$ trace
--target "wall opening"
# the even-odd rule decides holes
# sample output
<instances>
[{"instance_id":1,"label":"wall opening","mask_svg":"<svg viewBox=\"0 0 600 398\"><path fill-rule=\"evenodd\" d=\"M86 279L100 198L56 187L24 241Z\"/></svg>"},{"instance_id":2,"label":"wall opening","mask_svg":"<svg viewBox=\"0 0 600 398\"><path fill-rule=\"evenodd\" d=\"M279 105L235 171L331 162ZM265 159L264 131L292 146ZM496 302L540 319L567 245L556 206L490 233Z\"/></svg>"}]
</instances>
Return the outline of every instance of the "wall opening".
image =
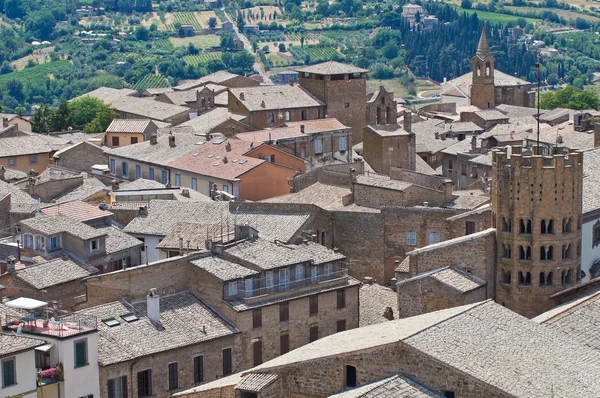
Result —
<instances>
[{"instance_id":1,"label":"wall opening","mask_svg":"<svg viewBox=\"0 0 600 398\"><path fill-rule=\"evenodd\" d=\"M356 387L357 383L356 376L356 367L347 364L346 369L346 386L349 387Z\"/></svg>"}]
</instances>

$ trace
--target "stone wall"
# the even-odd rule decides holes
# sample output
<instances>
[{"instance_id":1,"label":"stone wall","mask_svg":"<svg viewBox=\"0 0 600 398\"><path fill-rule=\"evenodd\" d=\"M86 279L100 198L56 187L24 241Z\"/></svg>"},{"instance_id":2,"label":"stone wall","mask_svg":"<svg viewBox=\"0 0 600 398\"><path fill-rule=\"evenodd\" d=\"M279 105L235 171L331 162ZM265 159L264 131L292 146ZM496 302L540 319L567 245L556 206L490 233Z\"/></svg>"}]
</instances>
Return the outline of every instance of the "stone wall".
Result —
<instances>
[{"instance_id":1,"label":"stone wall","mask_svg":"<svg viewBox=\"0 0 600 398\"><path fill-rule=\"evenodd\" d=\"M445 241L419 249L417 249L408 254L410 257L410 266L409 275L413 276L419 273L451 265L470 273L487 282L488 286L487 291L488 298L494 298L495 292L494 293L496 277L495 273L496 265L496 231L493 227L484 231L470 235Z\"/></svg>"},{"instance_id":2,"label":"stone wall","mask_svg":"<svg viewBox=\"0 0 600 398\"><path fill-rule=\"evenodd\" d=\"M76 176L59 180L53 180L32 185L29 185L29 193L34 197L39 198L45 201L49 201L58 197L82 185L83 183L83 176Z\"/></svg>"},{"instance_id":3,"label":"stone wall","mask_svg":"<svg viewBox=\"0 0 600 398\"><path fill-rule=\"evenodd\" d=\"M292 191L294 192L298 192L318 182L325 184L344 186L350 187L352 181L356 176L364 173L364 162L354 162L345 164L329 165L316 168L305 174L296 177L291 181Z\"/></svg>"},{"instance_id":4,"label":"stone wall","mask_svg":"<svg viewBox=\"0 0 600 398\"><path fill-rule=\"evenodd\" d=\"M409 279L398 285L398 318L404 318L463 305L475 303L486 300L486 287L485 285L465 293L459 291L430 277L424 276Z\"/></svg>"},{"instance_id":5,"label":"stone wall","mask_svg":"<svg viewBox=\"0 0 600 398\"><path fill-rule=\"evenodd\" d=\"M12 235L5 229L10 226L10 218L11 200L11 196L12 195L8 194L3 197L0 197L0 237L8 236Z\"/></svg>"},{"instance_id":6,"label":"stone wall","mask_svg":"<svg viewBox=\"0 0 600 398\"><path fill-rule=\"evenodd\" d=\"M477 209L448 218L447 220L450 224L450 239L465 236L466 234L467 223L470 222L474 223L475 227L475 233L483 231L491 227L491 218L492 216L491 207L489 205L481 209Z\"/></svg>"},{"instance_id":7,"label":"stone wall","mask_svg":"<svg viewBox=\"0 0 600 398\"><path fill-rule=\"evenodd\" d=\"M76 145L60 154L58 160L55 157L56 165L63 168L85 172L90 172L93 165L108 165L108 158L105 154L103 148L87 142L83 142L82 144Z\"/></svg>"}]
</instances>

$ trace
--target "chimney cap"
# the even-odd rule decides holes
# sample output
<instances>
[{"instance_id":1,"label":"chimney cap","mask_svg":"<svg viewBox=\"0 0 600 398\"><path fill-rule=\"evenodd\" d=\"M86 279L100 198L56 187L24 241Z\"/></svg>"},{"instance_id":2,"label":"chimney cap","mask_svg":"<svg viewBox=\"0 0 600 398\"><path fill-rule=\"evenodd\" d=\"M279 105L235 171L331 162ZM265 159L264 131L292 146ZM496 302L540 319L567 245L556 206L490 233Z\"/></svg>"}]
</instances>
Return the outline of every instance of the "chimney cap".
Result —
<instances>
[{"instance_id":1,"label":"chimney cap","mask_svg":"<svg viewBox=\"0 0 600 398\"><path fill-rule=\"evenodd\" d=\"M159 297L158 290L157 288L151 288L148 293L147 297Z\"/></svg>"}]
</instances>

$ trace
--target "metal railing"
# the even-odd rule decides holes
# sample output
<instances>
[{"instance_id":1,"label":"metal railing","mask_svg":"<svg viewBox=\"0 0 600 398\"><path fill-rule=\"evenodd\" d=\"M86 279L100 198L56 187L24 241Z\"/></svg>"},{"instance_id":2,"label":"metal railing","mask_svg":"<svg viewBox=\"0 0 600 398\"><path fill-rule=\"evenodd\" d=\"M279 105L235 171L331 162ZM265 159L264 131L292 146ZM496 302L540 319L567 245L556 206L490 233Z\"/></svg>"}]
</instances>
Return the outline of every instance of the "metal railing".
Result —
<instances>
[{"instance_id":1,"label":"metal railing","mask_svg":"<svg viewBox=\"0 0 600 398\"><path fill-rule=\"evenodd\" d=\"M85 314L70 314L55 318L45 318L27 314L17 315L13 313L5 313L3 316L4 323L3 328L10 331L17 332L37 334L59 337L67 337L90 331L97 329L97 317Z\"/></svg>"}]
</instances>

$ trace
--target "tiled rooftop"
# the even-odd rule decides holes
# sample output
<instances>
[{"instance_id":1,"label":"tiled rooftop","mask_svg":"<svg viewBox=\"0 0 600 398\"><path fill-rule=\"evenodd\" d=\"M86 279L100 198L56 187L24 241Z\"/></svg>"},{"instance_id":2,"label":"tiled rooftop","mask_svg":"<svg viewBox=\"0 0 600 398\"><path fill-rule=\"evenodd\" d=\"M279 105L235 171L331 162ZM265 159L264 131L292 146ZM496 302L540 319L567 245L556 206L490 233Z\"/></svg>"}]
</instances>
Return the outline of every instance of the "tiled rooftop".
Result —
<instances>
[{"instance_id":1,"label":"tiled rooftop","mask_svg":"<svg viewBox=\"0 0 600 398\"><path fill-rule=\"evenodd\" d=\"M30 285L39 290L69 282L85 278L98 272L98 269L84 264L80 264L66 255L61 257L50 259L45 262L25 267L16 271L15 276Z\"/></svg>"},{"instance_id":2,"label":"tiled rooftop","mask_svg":"<svg viewBox=\"0 0 600 398\"><path fill-rule=\"evenodd\" d=\"M476 289L485 285L486 282L472 275L470 275L452 266L445 267L429 271L416 275L412 278L403 280L398 283L399 290L403 284L409 284L413 282L417 279L431 278L462 293L466 293Z\"/></svg>"},{"instance_id":3,"label":"tiled rooftop","mask_svg":"<svg viewBox=\"0 0 600 398\"><path fill-rule=\"evenodd\" d=\"M150 119L114 119L111 123L106 130L107 133L143 133L148 127L152 122Z\"/></svg>"},{"instance_id":4,"label":"tiled rooftop","mask_svg":"<svg viewBox=\"0 0 600 398\"><path fill-rule=\"evenodd\" d=\"M86 309L79 312L98 317L99 340L98 345L100 365L105 366L159 353L174 349L193 345L223 337L239 332L235 327L219 316L189 291L160 297L160 326L154 324L146 317L147 309L146 300L132 303L123 302L114 302ZM131 322L125 321L122 316L133 313L140 319ZM112 318L118 321L119 325L111 327L107 325L102 321Z\"/></svg>"},{"instance_id":5,"label":"tiled rooftop","mask_svg":"<svg viewBox=\"0 0 600 398\"><path fill-rule=\"evenodd\" d=\"M409 135L409 133L403 129L400 125L396 124L391 124L389 125L368 125L367 128L380 136L384 136L388 137L395 136L402 136Z\"/></svg>"},{"instance_id":6,"label":"tiled rooftop","mask_svg":"<svg viewBox=\"0 0 600 398\"><path fill-rule=\"evenodd\" d=\"M101 233L106 234L105 246L106 254L111 254L130 249L137 247L141 247L143 244L141 241L124 232L120 229L114 226L106 226L104 227L95 228Z\"/></svg>"},{"instance_id":7,"label":"tiled rooftop","mask_svg":"<svg viewBox=\"0 0 600 398\"><path fill-rule=\"evenodd\" d=\"M233 88L229 91L237 100L242 105L251 112L255 111L278 110L283 109L320 107L325 106L323 102L319 100L299 85L289 86L291 85L279 85L275 86L263 86L239 88Z\"/></svg>"},{"instance_id":8,"label":"tiled rooftop","mask_svg":"<svg viewBox=\"0 0 600 398\"><path fill-rule=\"evenodd\" d=\"M252 373L244 376L241 381L237 384L235 388L240 390L254 392L259 392L266 387L278 379L280 375L274 374Z\"/></svg>"},{"instance_id":9,"label":"tiled rooftop","mask_svg":"<svg viewBox=\"0 0 600 398\"><path fill-rule=\"evenodd\" d=\"M253 241L249 240L239 243L225 250L226 256L231 257L253 264L260 269L267 270L310 261L312 260L315 264L321 264L338 260L344 260L345 256L314 242L309 242L298 245L288 245L271 242L260 238Z\"/></svg>"},{"instance_id":10,"label":"tiled rooftop","mask_svg":"<svg viewBox=\"0 0 600 398\"><path fill-rule=\"evenodd\" d=\"M302 73L310 73L326 75L341 74L366 73L368 72L368 70L351 65L338 62L333 60L309 66L302 67L296 70L297 72Z\"/></svg>"},{"instance_id":11,"label":"tiled rooftop","mask_svg":"<svg viewBox=\"0 0 600 398\"><path fill-rule=\"evenodd\" d=\"M113 213L101 209L97 206L94 206L82 201L76 200L72 201L64 202L47 206L41 209L42 214L48 215L61 214L70 218L82 222L107 217L111 217Z\"/></svg>"},{"instance_id":12,"label":"tiled rooftop","mask_svg":"<svg viewBox=\"0 0 600 398\"><path fill-rule=\"evenodd\" d=\"M7 355L13 354L32 349L39 346L46 344L47 343L43 340L10 334L0 333L0 357L9 356Z\"/></svg>"},{"instance_id":13,"label":"tiled rooftop","mask_svg":"<svg viewBox=\"0 0 600 398\"><path fill-rule=\"evenodd\" d=\"M191 127L195 133L200 135L209 133L215 128L229 120L241 121L245 120L245 116L234 113L223 107L218 107L201 114L196 117L179 125L179 127Z\"/></svg>"},{"instance_id":14,"label":"tiled rooftop","mask_svg":"<svg viewBox=\"0 0 600 398\"><path fill-rule=\"evenodd\" d=\"M305 136L308 134L328 132L347 129L349 128L334 118L308 120L297 122L287 122L284 126L275 128L256 131L245 132L235 134L238 139L251 142L266 142L292 138ZM304 133L301 132L301 126L304 126Z\"/></svg>"},{"instance_id":15,"label":"tiled rooftop","mask_svg":"<svg viewBox=\"0 0 600 398\"><path fill-rule=\"evenodd\" d=\"M258 271L249 268L223 258L215 256L208 256L195 259L190 261L192 264L216 277L218 279L222 281L229 281L244 278L250 276L259 275Z\"/></svg>"},{"instance_id":16,"label":"tiled rooftop","mask_svg":"<svg viewBox=\"0 0 600 398\"><path fill-rule=\"evenodd\" d=\"M86 240L103 236L106 234L81 222L60 214L56 214L54 215L50 215L35 217L20 221L21 225L47 235L52 235L62 233L64 232L76 237Z\"/></svg>"},{"instance_id":17,"label":"tiled rooftop","mask_svg":"<svg viewBox=\"0 0 600 398\"><path fill-rule=\"evenodd\" d=\"M444 396L418 383L405 375L399 374L353 389L349 389L340 393L329 396L329 398L394 398L398 397L407 398L442 398Z\"/></svg>"},{"instance_id":18,"label":"tiled rooftop","mask_svg":"<svg viewBox=\"0 0 600 398\"><path fill-rule=\"evenodd\" d=\"M373 187L382 188L400 191L404 191L413 185L412 183L391 179L390 177L383 175L370 174L368 175L360 175L356 177L355 184L365 185Z\"/></svg>"},{"instance_id":19,"label":"tiled rooftop","mask_svg":"<svg viewBox=\"0 0 600 398\"><path fill-rule=\"evenodd\" d=\"M36 134L34 135L29 135L13 137L1 138L0 151L0 158L35 154L49 153L55 150L46 136Z\"/></svg>"},{"instance_id":20,"label":"tiled rooftop","mask_svg":"<svg viewBox=\"0 0 600 398\"><path fill-rule=\"evenodd\" d=\"M397 293L390 288L374 283L369 284L365 283L360 287L359 294L359 327L362 327L380 323L389 322L389 320L383 316L386 307L391 307L396 319L398 315Z\"/></svg>"}]
</instances>

